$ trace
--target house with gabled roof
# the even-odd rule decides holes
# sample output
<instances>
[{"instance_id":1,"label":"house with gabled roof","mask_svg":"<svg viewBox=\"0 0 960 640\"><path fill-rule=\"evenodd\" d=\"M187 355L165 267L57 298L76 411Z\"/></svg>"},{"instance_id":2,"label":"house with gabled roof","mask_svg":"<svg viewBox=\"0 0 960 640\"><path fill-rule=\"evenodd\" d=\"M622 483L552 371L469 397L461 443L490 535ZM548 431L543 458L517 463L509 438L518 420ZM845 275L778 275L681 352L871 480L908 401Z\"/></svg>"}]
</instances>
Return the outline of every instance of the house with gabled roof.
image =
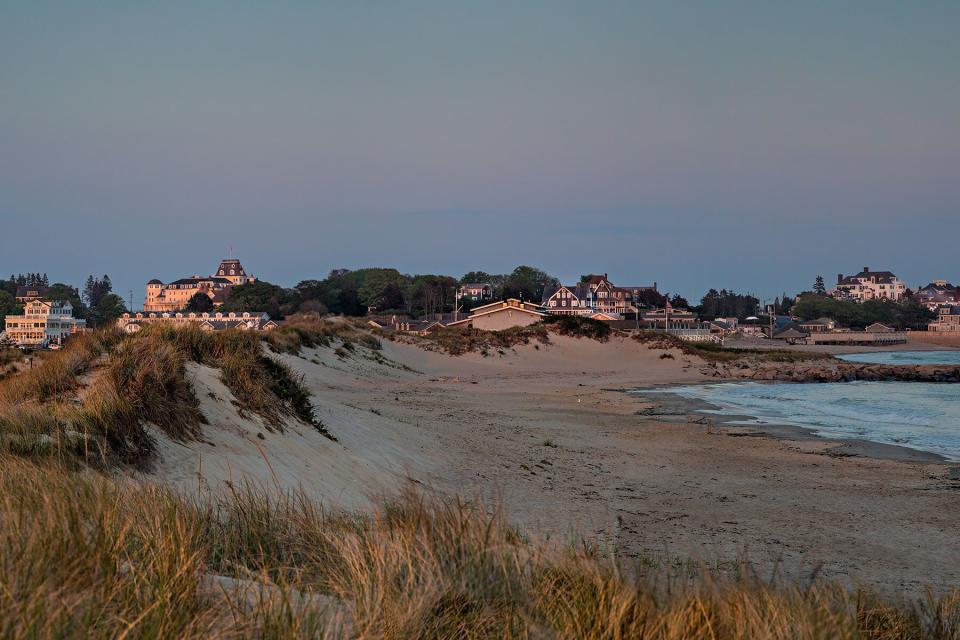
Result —
<instances>
[{"instance_id":1,"label":"house with gabled roof","mask_svg":"<svg viewBox=\"0 0 960 640\"><path fill-rule=\"evenodd\" d=\"M836 328L836 321L830 318L822 317L816 319L805 321L799 323L800 328L801 328L809 333L820 333L832 331Z\"/></svg>"},{"instance_id":2,"label":"house with gabled roof","mask_svg":"<svg viewBox=\"0 0 960 640\"><path fill-rule=\"evenodd\" d=\"M955 335L960 335L960 306L940 307L937 319L928 325L928 330L932 332L955 332Z\"/></svg>"},{"instance_id":3,"label":"house with gabled roof","mask_svg":"<svg viewBox=\"0 0 960 640\"><path fill-rule=\"evenodd\" d=\"M459 286L458 294L461 299L468 299L475 302L492 299L493 293L493 288L491 284L487 283L465 283Z\"/></svg>"},{"instance_id":4,"label":"house with gabled roof","mask_svg":"<svg viewBox=\"0 0 960 640\"><path fill-rule=\"evenodd\" d=\"M545 289L541 305L548 314L555 315L566 315L587 316L597 313L611 314L621 316L635 313L637 309L637 299L641 291L656 291L657 284L630 287L616 286L610 281L607 274L599 275L591 274L575 285L566 285Z\"/></svg>"},{"instance_id":5,"label":"house with gabled roof","mask_svg":"<svg viewBox=\"0 0 960 640\"><path fill-rule=\"evenodd\" d=\"M58 345L71 335L84 331L86 327L85 320L73 317L73 305L67 300L47 300L38 299L27 302L22 315L7 315L5 319L5 331L9 339L21 346L43 348L53 345Z\"/></svg>"},{"instance_id":6,"label":"house with gabled roof","mask_svg":"<svg viewBox=\"0 0 960 640\"><path fill-rule=\"evenodd\" d=\"M867 266L859 273L852 276L846 276L838 274L836 286L829 293L835 298L862 302L869 300L887 300L895 302L900 301L906 290L906 285L890 271L871 271Z\"/></svg>"},{"instance_id":7,"label":"house with gabled roof","mask_svg":"<svg viewBox=\"0 0 960 640\"><path fill-rule=\"evenodd\" d=\"M944 280L936 280L923 287L919 288L913 297L914 301L926 307L930 310L935 311L943 307L948 307L956 305L960 302L960 290L952 284Z\"/></svg>"},{"instance_id":8,"label":"house with gabled roof","mask_svg":"<svg viewBox=\"0 0 960 640\"><path fill-rule=\"evenodd\" d=\"M547 315L540 306L512 298L501 302L496 302L474 308L467 317L462 320L451 322L447 326L497 331L515 327L528 326L542 321Z\"/></svg>"},{"instance_id":9,"label":"house with gabled roof","mask_svg":"<svg viewBox=\"0 0 960 640\"><path fill-rule=\"evenodd\" d=\"M15 294L15 298L17 302L25 303L46 298L49 288L43 286L25 285L21 285L17 287Z\"/></svg>"}]
</instances>

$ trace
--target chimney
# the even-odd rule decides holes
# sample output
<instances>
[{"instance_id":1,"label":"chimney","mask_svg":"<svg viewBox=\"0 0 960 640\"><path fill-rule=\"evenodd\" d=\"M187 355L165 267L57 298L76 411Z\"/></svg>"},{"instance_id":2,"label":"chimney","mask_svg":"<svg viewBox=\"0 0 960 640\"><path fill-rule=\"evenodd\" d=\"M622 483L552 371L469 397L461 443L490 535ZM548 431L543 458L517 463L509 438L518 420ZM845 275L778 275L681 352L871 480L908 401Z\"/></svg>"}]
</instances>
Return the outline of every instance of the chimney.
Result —
<instances>
[{"instance_id":1,"label":"chimney","mask_svg":"<svg viewBox=\"0 0 960 640\"><path fill-rule=\"evenodd\" d=\"M865 266L863 268L863 272L865 273L869 273L869 267Z\"/></svg>"},{"instance_id":2,"label":"chimney","mask_svg":"<svg viewBox=\"0 0 960 640\"><path fill-rule=\"evenodd\" d=\"M837 275L837 283L838 285L842 283L843 278L843 274L841 273Z\"/></svg>"}]
</instances>

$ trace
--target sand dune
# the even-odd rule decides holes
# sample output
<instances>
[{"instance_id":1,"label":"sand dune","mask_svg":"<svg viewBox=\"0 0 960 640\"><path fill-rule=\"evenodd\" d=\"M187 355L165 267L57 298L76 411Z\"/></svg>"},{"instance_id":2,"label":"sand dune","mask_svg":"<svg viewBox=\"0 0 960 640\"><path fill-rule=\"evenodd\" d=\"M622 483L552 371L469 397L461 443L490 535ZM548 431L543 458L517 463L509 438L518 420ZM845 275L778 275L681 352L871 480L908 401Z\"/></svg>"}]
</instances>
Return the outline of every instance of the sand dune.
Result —
<instances>
[{"instance_id":1,"label":"sand dune","mask_svg":"<svg viewBox=\"0 0 960 640\"><path fill-rule=\"evenodd\" d=\"M803 578L818 569L823 576L854 582L862 580L888 592L918 592L927 585L939 590L960 580L960 517L954 507L959 486L947 465L846 456L842 443L806 438L743 437L746 429L725 427L708 434L704 426L648 415L650 402L621 393L621 388L705 380L701 360L617 337L605 343L552 335L550 345L524 345L502 355L452 357L404 344L384 343L385 362L376 362L361 350L345 360L326 347L282 358L302 374L315 395L318 415L340 442L332 442L310 428L293 424L283 433L268 432L254 419L240 416L213 370L194 366L193 381L211 424L204 429L208 444L163 443L155 475L180 487L217 489L245 475L282 488L302 487L330 504L363 507L372 493L390 490L406 477L441 490L500 499L517 523L552 535L581 536L608 544L624 557L651 560L695 559L730 566L745 553L759 570Z\"/></svg>"}]
</instances>

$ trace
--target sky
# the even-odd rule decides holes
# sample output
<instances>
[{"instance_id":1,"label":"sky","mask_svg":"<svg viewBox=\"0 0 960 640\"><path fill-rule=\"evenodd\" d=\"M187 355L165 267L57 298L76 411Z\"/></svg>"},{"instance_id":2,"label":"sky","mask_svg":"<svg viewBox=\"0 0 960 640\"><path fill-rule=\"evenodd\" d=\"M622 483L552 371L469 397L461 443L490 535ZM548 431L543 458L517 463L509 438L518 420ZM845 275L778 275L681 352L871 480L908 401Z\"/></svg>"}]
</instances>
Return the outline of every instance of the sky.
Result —
<instances>
[{"instance_id":1,"label":"sky","mask_svg":"<svg viewBox=\"0 0 960 640\"><path fill-rule=\"evenodd\" d=\"M585 273L608 273L614 284L649 284L696 299L709 287L725 287L767 298L810 288L819 273L829 282L865 267L893 270L913 287L938 277L960 281L960 36L960 1L741 1L347 2L56 2L0 0L0 274L36 271L79 286L88 274L108 273L125 299L130 289L139 307L146 281L210 273L232 251L255 276L287 286L341 267L392 266L406 273L508 272L520 264L534 265L568 282Z\"/></svg>"}]
</instances>

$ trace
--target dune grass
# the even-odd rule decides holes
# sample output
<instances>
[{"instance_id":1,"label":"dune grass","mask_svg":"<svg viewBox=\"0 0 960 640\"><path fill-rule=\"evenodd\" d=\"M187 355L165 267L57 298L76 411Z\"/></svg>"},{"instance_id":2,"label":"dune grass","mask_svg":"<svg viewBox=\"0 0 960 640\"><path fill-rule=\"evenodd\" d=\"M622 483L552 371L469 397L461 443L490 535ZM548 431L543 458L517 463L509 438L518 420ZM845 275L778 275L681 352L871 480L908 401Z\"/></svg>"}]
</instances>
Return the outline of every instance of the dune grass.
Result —
<instances>
[{"instance_id":1,"label":"dune grass","mask_svg":"<svg viewBox=\"0 0 960 640\"><path fill-rule=\"evenodd\" d=\"M242 482L220 496L190 496L97 474L72 472L57 465L0 457L0 637L9 638L157 638L510 638L791 639L795 638L954 639L960 637L960 594L955 592L914 602L892 603L866 591L851 591L834 584L768 584L746 574L735 579L630 572L593 548L532 540L480 503L405 490L381 500L371 515L326 510L299 493L277 495Z\"/></svg>"},{"instance_id":2,"label":"dune grass","mask_svg":"<svg viewBox=\"0 0 960 640\"><path fill-rule=\"evenodd\" d=\"M551 330L561 335L592 339L601 342L606 342L614 332L608 323L587 317L573 316L547 316L544 322Z\"/></svg>"},{"instance_id":3,"label":"dune grass","mask_svg":"<svg viewBox=\"0 0 960 640\"><path fill-rule=\"evenodd\" d=\"M491 351L500 352L519 345L532 344L549 344L549 329L541 323L528 326L510 328L500 331L488 331L479 329L454 327L438 329L424 336L412 336L396 333L390 334L392 339L412 343L429 350L439 351L452 355L461 355L473 352L478 352L485 356L490 355Z\"/></svg>"},{"instance_id":4,"label":"dune grass","mask_svg":"<svg viewBox=\"0 0 960 640\"><path fill-rule=\"evenodd\" d=\"M195 362L218 368L225 384L233 393L241 411L248 411L262 418L267 427L281 431L287 418L296 418L333 437L316 417L309 392L296 372L265 354L258 334L235 331L212 333L194 328L150 327L130 336L109 329L77 336L62 351L46 354L36 361L33 368L0 381L0 439L6 451L32 457L67 457L105 468L119 464L148 465L155 448L154 438L144 425L153 424L174 440L187 441L198 438L205 420L187 375L188 362Z\"/></svg>"},{"instance_id":5,"label":"dune grass","mask_svg":"<svg viewBox=\"0 0 960 640\"><path fill-rule=\"evenodd\" d=\"M768 349L725 347L715 343L686 342L674 335L655 330L642 330L632 334L632 339L651 348L678 349L687 355L693 355L711 363L766 362L789 363L811 361L829 361L835 358L829 353L780 348L776 349Z\"/></svg>"},{"instance_id":6,"label":"dune grass","mask_svg":"<svg viewBox=\"0 0 960 640\"><path fill-rule=\"evenodd\" d=\"M383 349L380 340L367 328L355 320L342 317L324 317L309 315L298 315L286 320L281 326L266 333L263 338L271 350L278 353L299 354L303 348L328 347L338 343L349 350L355 343L374 351Z\"/></svg>"}]
</instances>

